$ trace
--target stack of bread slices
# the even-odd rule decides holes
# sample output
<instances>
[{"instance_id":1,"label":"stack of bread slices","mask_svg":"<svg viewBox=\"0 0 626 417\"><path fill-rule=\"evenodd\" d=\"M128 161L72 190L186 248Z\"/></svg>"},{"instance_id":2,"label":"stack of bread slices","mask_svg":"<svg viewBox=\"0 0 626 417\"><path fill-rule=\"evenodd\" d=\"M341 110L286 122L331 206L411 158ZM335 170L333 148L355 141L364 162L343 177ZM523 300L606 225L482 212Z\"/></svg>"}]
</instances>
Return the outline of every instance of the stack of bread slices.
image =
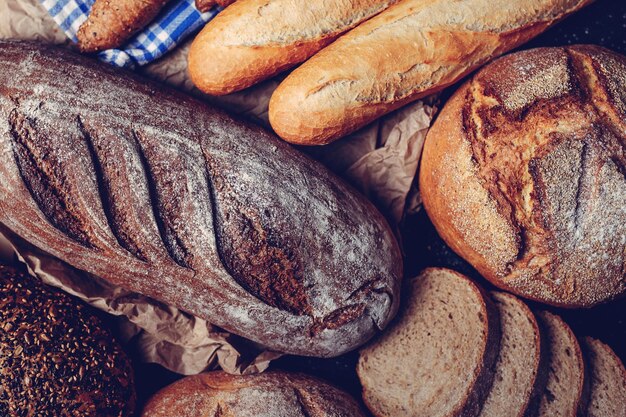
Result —
<instances>
[{"instance_id":1,"label":"stack of bread slices","mask_svg":"<svg viewBox=\"0 0 626 417\"><path fill-rule=\"evenodd\" d=\"M503 292L488 293L463 275L447 269L431 268L407 283L404 306L392 327L377 340L361 351L358 373L362 383L364 402L376 417L436 416L626 416L626 372L623 365L609 347L596 340L588 338L578 340L566 323L558 316L546 311L532 312L526 304L514 296Z\"/></svg>"}]
</instances>

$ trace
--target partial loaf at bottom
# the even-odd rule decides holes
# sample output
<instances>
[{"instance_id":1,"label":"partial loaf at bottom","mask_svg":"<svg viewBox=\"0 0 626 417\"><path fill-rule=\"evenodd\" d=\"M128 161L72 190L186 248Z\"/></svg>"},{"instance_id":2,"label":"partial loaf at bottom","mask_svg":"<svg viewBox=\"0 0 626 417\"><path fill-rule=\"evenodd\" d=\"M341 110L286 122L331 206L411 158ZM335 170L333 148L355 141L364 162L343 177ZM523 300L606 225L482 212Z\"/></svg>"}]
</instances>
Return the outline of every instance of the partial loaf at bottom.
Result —
<instances>
[{"instance_id":1,"label":"partial loaf at bottom","mask_svg":"<svg viewBox=\"0 0 626 417\"><path fill-rule=\"evenodd\" d=\"M334 387L317 379L303 375L280 372L267 372L259 375L235 376L220 372L210 372L194 376L187 377L157 392L148 402L142 414L143 417L203 417L207 416L224 417L351 417L365 417L360 408L349 395Z\"/></svg>"},{"instance_id":2,"label":"partial loaf at bottom","mask_svg":"<svg viewBox=\"0 0 626 417\"><path fill-rule=\"evenodd\" d=\"M93 417L134 417L135 401L134 378L130 360L95 311L61 291L43 284L20 267L0 265L0 417L51 417L70 416Z\"/></svg>"}]
</instances>

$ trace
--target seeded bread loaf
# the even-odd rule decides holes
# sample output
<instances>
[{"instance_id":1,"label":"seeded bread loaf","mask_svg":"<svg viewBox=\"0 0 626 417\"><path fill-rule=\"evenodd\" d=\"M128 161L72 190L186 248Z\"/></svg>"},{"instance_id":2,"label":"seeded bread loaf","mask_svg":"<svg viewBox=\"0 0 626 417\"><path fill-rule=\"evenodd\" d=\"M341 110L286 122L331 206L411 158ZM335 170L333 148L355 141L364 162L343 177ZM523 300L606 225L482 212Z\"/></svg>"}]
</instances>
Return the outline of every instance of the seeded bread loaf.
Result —
<instances>
[{"instance_id":1,"label":"seeded bread loaf","mask_svg":"<svg viewBox=\"0 0 626 417\"><path fill-rule=\"evenodd\" d=\"M317 163L309 159L261 129L237 121L197 101L133 75L61 49L21 42L0 42L0 226L55 257L117 285L170 304L232 332L254 340L273 350L302 355L334 356L355 348L384 328L397 309L399 281L402 275L402 261L396 240L381 214L366 200Z\"/></svg>"},{"instance_id":2,"label":"seeded bread loaf","mask_svg":"<svg viewBox=\"0 0 626 417\"><path fill-rule=\"evenodd\" d=\"M290 74L273 93L269 106L269 119L274 130L285 140L302 145L316 145L329 143L365 125L382 115L452 84L484 63L536 36L562 18L588 4L593 0L456 0L404 0L354 29L323 50Z\"/></svg>"},{"instance_id":3,"label":"seeded bread loaf","mask_svg":"<svg viewBox=\"0 0 626 417\"><path fill-rule=\"evenodd\" d=\"M486 400L481 410L480 417L531 417L537 414L540 398L544 391L547 378L548 357L547 344L543 343L539 327L534 315L525 303L510 294L501 292L492 292L492 297L499 312L501 327L501 340L494 381Z\"/></svg>"},{"instance_id":4,"label":"seeded bread loaf","mask_svg":"<svg viewBox=\"0 0 626 417\"><path fill-rule=\"evenodd\" d=\"M8 417L51 417L70 416L93 417L129 417L134 415L135 397L131 364L121 347L90 308L64 293L44 285L18 268L0 265L0 415Z\"/></svg>"},{"instance_id":5,"label":"seeded bread loaf","mask_svg":"<svg viewBox=\"0 0 626 417\"><path fill-rule=\"evenodd\" d=\"M499 349L500 327L497 310L488 297L469 279L453 271L439 268L429 268L408 283L403 306L396 321L382 336L361 351L357 371L363 387L363 400L376 417L427 417L478 416L492 384Z\"/></svg>"},{"instance_id":6,"label":"seeded bread loaf","mask_svg":"<svg viewBox=\"0 0 626 417\"><path fill-rule=\"evenodd\" d=\"M549 347L549 360L548 377L545 390L541 396L538 417L570 417L583 416L586 408L589 393L585 365L580 347L575 336L567 324L559 316L544 311L537 313Z\"/></svg>"},{"instance_id":7,"label":"seeded bread loaf","mask_svg":"<svg viewBox=\"0 0 626 417\"><path fill-rule=\"evenodd\" d=\"M541 48L511 54L485 67L457 91L444 107L427 136L422 157L419 181L425 208L439 233L452 249L468 261L485 277L498 286L524 297L563 307L588 307L620 296L626 292L626 211L623 206L626 199L626 156L626 57L596 46L573 46L561 48Z\"/></svg>"},{"instance_id":8,"label":"seeded bread loaf","mask_svg":"<svg viewBox=\"0 0 626 417\"><path fill-rule=\"evenodd\" d=\"M77 34L79 48L84 52L95 52L111 48L119 47L134 34L154 19L159 12L169 0L95 0L89 14L88 18L80 27Z\"/></svg>"},{"instance_id":9,"label":"seeded bread loaf","mask_svg":"<svg viewBox=\"0 0 626 417\"><path fill-rule=\"evenodd\" d=\"M243 89L301 63L353 27L382 11L399 0L318 0L313 2L306 0L239 0L208 23L195 39L189 51L189 73L192 80L199 89L209 94L218 95L226 94Z\"/></svg>"},{"instance_id":10,"label":"seeded bread loaf","mask_svg":"<svg viewBox=\"0 0 626 417\"><path fill-rule=\"evenodd\" d=\"M148 402L143 412L142 417L203 417L207 416L262 417L365 417L357 403L349 395L326 383L304 375L279 372L267 372L262 374L243 376L235 376L220 372L211 372L185 378L156 393Z\"/></svg>"},{"instance_id":11,"label":"seeded bread loaf","mask_svg":"<svg viewBox=\"0 0 626 417\"><path fill-rule=\"evenodd\" d=\"M586 417L621 417L626 416L626 370L623 364L610 347L597 340L587 337L582 342L583 351L588 362L588 367L590 371L590 397L588 406L586 412Z\"/></svg>"}]
</instances>

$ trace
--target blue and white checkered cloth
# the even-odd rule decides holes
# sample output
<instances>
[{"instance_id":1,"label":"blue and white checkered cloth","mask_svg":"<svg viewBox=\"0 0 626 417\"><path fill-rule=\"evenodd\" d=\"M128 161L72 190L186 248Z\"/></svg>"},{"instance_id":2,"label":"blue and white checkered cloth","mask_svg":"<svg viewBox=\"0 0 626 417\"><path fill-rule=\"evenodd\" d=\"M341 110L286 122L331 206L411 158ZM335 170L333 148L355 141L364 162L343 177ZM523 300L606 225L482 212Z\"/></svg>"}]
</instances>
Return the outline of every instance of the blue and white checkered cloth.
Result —
<instances>
[{"instance_id":1,"label":"blue and white checkered cloth","mask_svg":"<svg viewBox=\"0 0 626 417\"><path fill-rule=\"evenodd\" d=\"M132 67L144 65L157 59L180 43L188 36L200 28L217 14L221 8L216 7L205 13L200 13L195 7L194 0L171 0L153 22L135 35L124 45L119 49L110 49L98 53L98 58L111 64L122 67ZM76 42L78 29L87 18L90 10L95 0L39 0L43 6L69 38Z\"/></svg>"}]
</instances>

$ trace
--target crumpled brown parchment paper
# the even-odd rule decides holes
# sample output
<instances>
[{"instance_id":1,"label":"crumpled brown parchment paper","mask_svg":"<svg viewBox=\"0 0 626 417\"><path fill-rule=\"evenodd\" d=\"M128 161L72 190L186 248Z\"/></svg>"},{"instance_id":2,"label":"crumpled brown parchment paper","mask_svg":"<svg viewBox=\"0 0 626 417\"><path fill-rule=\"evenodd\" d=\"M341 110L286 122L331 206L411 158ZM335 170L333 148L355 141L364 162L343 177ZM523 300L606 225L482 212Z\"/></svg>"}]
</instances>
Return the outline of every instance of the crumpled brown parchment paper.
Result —
<instances>
[{"instance_id":1,"label":"crumpled brown parchment paper","mask_svg":"<svg viewBox=\"0 0 626 417\"><path fill-rule=\"evenodd\" d=\"M260 372L266 369L271 361L281 355L240 337L224 331L203 320L144 296L112 285L98 277L77 270L27 243L0 226L0 258L6 260L16 257L28 266L30 272L48 284L59 288L106 312L123 318L120 331L124 342L131 343L144 361L158 363L175 372L188 375L218 366L230 373L241 374ZM404 214L419 209L419 199L414 188L414 179L425 136L435 112L433 101L419 101L386 116L363 129L328 146L299 149L321 162L370 198L387 218L397 234ZM162 59L141 69L145 74L235 113L257 121L267 127L267 106L271 94L280 81L280 77L267 81L238 93L223 97L208 97L195 89L186 74L186 56L190 41ZM70 43L36 0L1 0L0 5L0 39L26 39L58 44Z\"/></svg>"}]
</instances>

